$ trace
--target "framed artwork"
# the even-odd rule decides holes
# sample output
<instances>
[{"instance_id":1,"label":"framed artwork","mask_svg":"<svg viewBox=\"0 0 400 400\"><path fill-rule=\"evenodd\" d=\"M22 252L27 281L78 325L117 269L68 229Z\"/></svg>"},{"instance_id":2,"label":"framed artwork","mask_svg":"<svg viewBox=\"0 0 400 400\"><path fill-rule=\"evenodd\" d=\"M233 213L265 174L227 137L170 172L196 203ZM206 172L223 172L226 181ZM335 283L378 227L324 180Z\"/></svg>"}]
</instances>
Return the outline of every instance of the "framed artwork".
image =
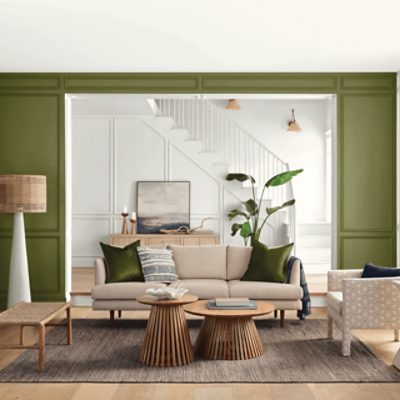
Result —
<instances>
[{"instance_id":1,"label":"framed artwork","mask_svg":"<svg viewBox=\"0 0 400 400\"><path fill-rule=\"evenodd\" d=\"M160 229L177 229L183 226L190 229L190 181L137 181L137 233L144 234L155 234L160 233Z\"/></svg>"}]
</instances>

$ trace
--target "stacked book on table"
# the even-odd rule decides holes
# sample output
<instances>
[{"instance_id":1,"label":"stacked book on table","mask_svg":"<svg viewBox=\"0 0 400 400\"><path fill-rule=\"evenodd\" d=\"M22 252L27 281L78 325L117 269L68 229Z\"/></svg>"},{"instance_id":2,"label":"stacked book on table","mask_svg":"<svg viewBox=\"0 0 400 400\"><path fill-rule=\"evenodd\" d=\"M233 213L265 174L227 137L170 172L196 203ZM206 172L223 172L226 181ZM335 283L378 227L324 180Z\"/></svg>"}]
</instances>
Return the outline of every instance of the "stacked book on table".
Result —
<instances>
[{"instance_id":1,"label":"stacked book on table","mask_svg":"<svg viewBox=\"0 0 400 400\"><path fill-rule=\"evenodd\" d=\"M257 309L256 301L246 298L238 297L236 298L218 298L208 301L208 309L217 310L246 310Z\"/></svg>"}]
</instances>

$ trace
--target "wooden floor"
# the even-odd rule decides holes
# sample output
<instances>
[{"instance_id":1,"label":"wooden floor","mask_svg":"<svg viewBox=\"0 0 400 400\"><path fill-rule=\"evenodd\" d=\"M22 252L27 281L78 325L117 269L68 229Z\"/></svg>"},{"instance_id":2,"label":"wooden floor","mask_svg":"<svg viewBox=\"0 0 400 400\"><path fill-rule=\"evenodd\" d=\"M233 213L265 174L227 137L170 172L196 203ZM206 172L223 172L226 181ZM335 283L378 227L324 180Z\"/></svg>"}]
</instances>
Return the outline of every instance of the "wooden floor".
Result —
<instances>
[{"instance_id":1,"label":"wooden floor","mask_svg":"<svg viewBox=\"0 0 400 400\"><path fill-rule=\"evenodd\" d=\"M289 400L317 400L321 399L332 400L338 399L349 400L396 400L400 399L400 384L87 384L83 383L71 384L22 384L0 383L0 400L18 399L29 400L84 400L88 399L105 400L155 400L160 399L189 400L239 399L254 400L262 399ZM385 330L373 331L367 330L354 332L385 362L389 365L400 344L393 342L393 331ZM108 312L94 311L86 307L76 307L72 309L72 318L108 318ZM22 350L0 350L0 371L15 360ZM18 329L1 327L0 332L0 343L17 342L19 337ZM143 311L122 313L124 318L147 318L149 312ZM26 327L27 342L34 344L36 337L35 328ZM325 309L315 309L311 318L325 318ZM294 318L294 313L288 313L288 318Z\"/></svg>"},{"instance_id":2,"label":"wooden floor","mask_svg":"<svg viewBox=\"0 0 400 400\"><path fill-rule=\"evenodd\" d=\"M18 399L25 400L85 400L89 399L104 400L190 400L226 400L231 399L262 400L343 400L400 400L400 384L219 384L87 384L45 384L41 383L29 384L0 383L0 400ZM393 332L388 330L365 330L354 332L362 340L387 364L391 364L394 355L400 344L393 342ZM88 294L94 282L94 272L92 268L78 268L73 270L73 292L77 294ZM86 307L76 307L72 309L72 318L108 318L108 312L94 311ZM315 275L308 278L311 293L323 295L326 291L326 277L322 275ZM19 329L1 327L0 332L0 344L17 342L19 337ZM0 350L0 371L15 360L21 354L22 350ZM124 318L147 318L149 312L143 311L122 313ZM35 344L36 339L36 332L34 328L26 327L26 333L27 343ZM324 308L313 309L312 318L325 318L325 312ZM288 312L287 318L295 318L294 312Z\"/></svg>"}]
</instances>

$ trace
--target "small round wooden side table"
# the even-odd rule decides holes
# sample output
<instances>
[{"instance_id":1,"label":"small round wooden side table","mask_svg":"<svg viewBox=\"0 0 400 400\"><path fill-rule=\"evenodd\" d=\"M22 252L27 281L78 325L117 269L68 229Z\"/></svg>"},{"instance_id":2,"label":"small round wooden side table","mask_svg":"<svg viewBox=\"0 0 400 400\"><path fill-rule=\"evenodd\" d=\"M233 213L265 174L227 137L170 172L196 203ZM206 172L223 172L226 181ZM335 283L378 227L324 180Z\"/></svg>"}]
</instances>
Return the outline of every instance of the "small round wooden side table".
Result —
<instances>
[{"instance_id":1,"label":"small round wooden side table","mask_svg":"<svg viewBox=\"0 0 400 400\"><path fill-rule=\"evenodd\" d=\"M176 300L158 300L155 296L145 295L137 298L137 302L151 306L151 310L146 330L144 341L139 357L139 361L145 365L165 367L185 365L193 362L193 348L190 339L187 322L184 314L183 305L195 302L198 298L192 295L185 295Z\"/></svg>"},{"instance_id":2,"label":"small round wooden side table","mask_svg":"<svg viewBox=\"0 0 400 400\"><path fill-rule=\"evenodd\" d=\"M252 317L268 314L275 310L275 306L266 302L260 301L256 301L257 309L253 310L212 310L208 309L208 301L204 300L184 306L185 311L192 314L205 317L195 344L195 352L209 359L238 360L242 360L254 358L261 356L264 352L264 348Z\"/></svg>"}]
</instances>

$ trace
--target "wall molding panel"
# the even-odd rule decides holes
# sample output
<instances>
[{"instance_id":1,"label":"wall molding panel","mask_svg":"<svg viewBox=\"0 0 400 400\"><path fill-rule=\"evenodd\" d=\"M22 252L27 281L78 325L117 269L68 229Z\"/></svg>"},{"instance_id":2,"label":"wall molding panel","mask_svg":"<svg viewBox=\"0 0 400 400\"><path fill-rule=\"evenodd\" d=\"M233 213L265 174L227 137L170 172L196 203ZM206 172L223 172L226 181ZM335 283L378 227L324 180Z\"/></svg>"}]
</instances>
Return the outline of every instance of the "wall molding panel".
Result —
<instances>
[{"instance_id":1,"label":"wall molding panel","mask_svg":"<svg viewBox=\"0 0 400 400\"><path fill-rule=\"evenodd\" d=\"M339 189L343 184L340 179L351 176L352 172L344 162L340 143L349 136L360 134L361 127L354 123L343 132L343 118L363 118L371 114L384 125L379 134L391 139L395 150L396 136L396 112L390 114L382 108L376 109L375 94L381 93L387 95L389 108L396 110L396 73L201 73L192 73L4 73L0 73L0 173L42 173L48 176L50 209L48 215L42 215L53 231L47 233L59 240L59 253L51 253L52 261L47 265L48 271L34 261L30 261L30 273L33 280L45 273L54 279L53 270L57 269L59 292L37 293L37 288L33 290L33 299L65 299L65 170L65 128L64 99L66 94L83 93L195 93L329 93L337 95L338 106L338 169ZM344 196L340 205L341 189L338 191L338 268L357 268L364 260L361 254L353 258L353 265L344 265L340 256L343 252L341 239L352 235L367 236L368 229L376 223L373 216L358 214L357 218L371 221L363 225L362 221L343 219L341 215L347 207L348 197ZM1 215L0 220L0 306L4 306L7 290L11 228L12 218L8 215ZM389 207L387 217L396 222L396 176L392 153L376 176L384 182L394 208ZM372 101L362 107L348 103L343 95L365 93ZM27 234L40 236L47 232L34 232L36 228L41 229L42 220L27 220ZM40 95L58 95L58 106L48 107ZM40 118L26 99L27 95L34 95L36 106L44 112ZM395 228L389 232L375 232L381 238L390 236L395 243L396 233ZM387 246L377 241L375 254L387 253ZM395 248L387 259L387 264L396 265L396 253ZM347 232L354 225L369 228L365 231ZM362 192L372 183L361 179L359 183ZM370 135L363 145L365 149L372 147L373 140ZM388 206L384 200L378 198L375 209ZM29 251L33 254L39 251L40 246L36 245ZM375 165L369 165L366 170L374 174ZM384 123L390 118L393 128ZM371 190L380 190L373 186ZM29 138L35 139L31 144Z\"/></svg>"},{"instance_id":2,"label":"wall molding panel","mask_svg":"<svg viewBox=\"0 0 400 400\"><path fill-rule=\"evenodd\" d=\"M122 220L119 212L125 204L131 212L137 210L136 199L136 181L141 180L191 180L191 226L198 226L202 219L208 217L214 218L208 224L220 237L221 242L224 242L225 231L231 224L226 218L226 207L222 196L223 188L220 182L195 163L191 159L146 121L134 116L94 115L80 115L72 118L72 148L78 148L73 157L72 167L73 171L72 190L73 204L79 204L79 210L72 209L72 266L92 267L96 257L101 256L100 241L107 242L110 234L120 232ZM87 205L85 210L80 207L84 203L92 204L94 197L91 183L95 182L96 186L103 186L103 176L109 176L110 183L107 188L108 194L104 189L103 203L100 207L104 212L92 211ZM96 160L103 160L109 171L104 170L104 166L100 168ZM160 160L154 171L151 170L152 160ZM93 161L89 153L99 152ZM102 140L96 140L96 134L101 135ZM88 172L83 175L81 171ZM136 153L133 149L139 149ZM237 242L236 238L232 241Z\"/></svg>"}]
</instances>

